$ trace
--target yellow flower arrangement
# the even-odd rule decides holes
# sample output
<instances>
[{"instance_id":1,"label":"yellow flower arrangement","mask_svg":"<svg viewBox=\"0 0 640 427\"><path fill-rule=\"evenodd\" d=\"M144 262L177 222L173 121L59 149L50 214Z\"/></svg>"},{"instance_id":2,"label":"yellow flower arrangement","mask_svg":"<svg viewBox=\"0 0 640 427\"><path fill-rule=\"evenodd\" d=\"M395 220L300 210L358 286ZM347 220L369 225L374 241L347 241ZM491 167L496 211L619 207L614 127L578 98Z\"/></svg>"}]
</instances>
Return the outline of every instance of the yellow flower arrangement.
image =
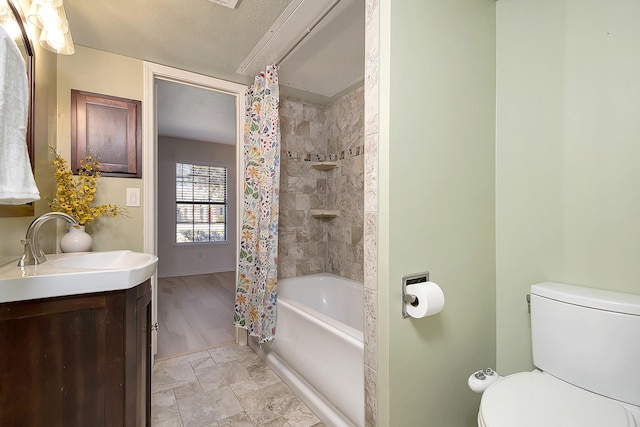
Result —
<instances>
[{"instance_id":1,"label":"yellow flower arrangement","mask_svg":"<svg viewBox=\"0 0 640 427\"><path fill-rule=\"evenodd\" d=\"M74 177L72 170L68 167L65 159L61 157L54 147L50 147L54 155L53 164L55 168L56 196L49 201L49 206L52 210L65 213L78 220L80 225L84 225L102 215L112 217L122 214L122 209L118 206L109 204L92 206L97 188L97 181L100 176L100 164L96 157L89 154L80 163L80 168L77 177Z\"/></svg>"}]
</instances>

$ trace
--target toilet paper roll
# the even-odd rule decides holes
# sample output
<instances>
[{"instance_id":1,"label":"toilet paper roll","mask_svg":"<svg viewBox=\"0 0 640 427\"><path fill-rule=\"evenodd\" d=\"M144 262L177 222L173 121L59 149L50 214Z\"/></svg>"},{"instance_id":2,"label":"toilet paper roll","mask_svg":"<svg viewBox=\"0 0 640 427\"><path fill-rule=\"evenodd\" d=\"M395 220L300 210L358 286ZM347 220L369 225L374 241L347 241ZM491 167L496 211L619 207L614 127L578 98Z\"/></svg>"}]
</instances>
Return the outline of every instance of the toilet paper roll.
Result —
<instances>
[{"instance_id":1,"label":"toilet paper roll","mask_svg":"<svg viewBox=\"0 0 640 427\"><path fill-rule=\"evenodd\" d=\"M443 308L445 300L444 295L441 289L436 283L428 281L427 282L412 284L406 286L406 293L414 296L418 299L413 303L406 303L406 311L408 315L414 318L421 318L433 315L439 313Z\"/></svg>"}]
</instances>

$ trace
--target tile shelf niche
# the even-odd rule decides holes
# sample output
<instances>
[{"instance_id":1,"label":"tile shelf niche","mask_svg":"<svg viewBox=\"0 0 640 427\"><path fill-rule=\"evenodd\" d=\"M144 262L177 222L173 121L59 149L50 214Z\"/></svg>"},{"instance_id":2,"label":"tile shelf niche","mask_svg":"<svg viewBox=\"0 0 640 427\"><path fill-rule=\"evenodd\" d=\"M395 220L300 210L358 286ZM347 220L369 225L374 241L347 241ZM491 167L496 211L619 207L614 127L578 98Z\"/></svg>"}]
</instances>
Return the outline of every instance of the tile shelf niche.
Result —
<instances>
[{"instance_id":1,"label":"tile shelf niche","mask_svg":"<svg viewBox=\"0 0 640 427\"><path fill-rule=\"evenodd\" d=\"M337 162L329 161L326 161L322 162L315 162L310 165L311 167L312 168L320 170L330 170L335 168L339 165L338 164Z\"/></svg>"},{"instance_id":2,"label":"tile shelf niche","mask_svg":"<svg viewBox=\"0 0 640 427\"><path fill-rule=\"evenodd\" d=\"M337 210L317 209L313 209L309 211L312 217L325 219L323 218L329 219L338 217L341 211Z\"/></svg>"},{"instance_id":3,"label":"tile shelf niche","mask_svg":"<svg viewBox=\"0 0 640 427\"><path fill-rule=\"evenodd\" d=\"M312 209L310 212L311 216L321 219L330 219L338 217L340 214L340 210L316 209ZM310 165L314 169L326 171L336 168L338 165L338 163L334 161L323 161L321 162L315 162Z\"/></svg>"}]
</instances>

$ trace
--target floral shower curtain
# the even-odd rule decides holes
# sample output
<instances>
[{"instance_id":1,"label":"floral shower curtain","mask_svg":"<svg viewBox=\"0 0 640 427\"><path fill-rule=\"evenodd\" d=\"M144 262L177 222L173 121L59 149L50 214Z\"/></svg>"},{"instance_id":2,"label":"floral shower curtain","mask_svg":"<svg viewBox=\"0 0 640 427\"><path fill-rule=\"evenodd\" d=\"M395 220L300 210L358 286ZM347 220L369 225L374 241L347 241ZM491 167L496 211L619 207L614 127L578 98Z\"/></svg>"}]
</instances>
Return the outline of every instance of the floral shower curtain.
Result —
<instances>
[{"instance_id":1,"label":"floral shower curtain","mask_svg":"<svg viewBox=\"0 0 640 427\"><path fill-rule=\"evenodd\" d=\"M269 66L265 71L255 78L254 85L247 89L246 100L244 149L244 211L240 244L240 254L235 302L234 325L248 330L250 335L257 337L261 343L273 340L275 332L277 292L276 288L277 274L279 188L280 164L279 91L276 66Z\"/></svg>"}]
</instances>

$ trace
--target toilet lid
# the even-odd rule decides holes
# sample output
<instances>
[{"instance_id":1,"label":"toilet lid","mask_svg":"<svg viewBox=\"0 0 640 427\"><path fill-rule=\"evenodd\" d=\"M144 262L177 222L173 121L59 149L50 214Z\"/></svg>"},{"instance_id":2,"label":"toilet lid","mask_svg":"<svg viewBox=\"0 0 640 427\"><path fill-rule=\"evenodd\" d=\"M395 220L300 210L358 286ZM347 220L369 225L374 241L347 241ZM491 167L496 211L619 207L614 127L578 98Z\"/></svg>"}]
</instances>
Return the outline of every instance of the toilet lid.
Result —
<instances>
[{"instance_id":1,"label":"toilet lid","mask_svg":"<svg viewBox=\"0 0 640 427\"><path fill-rule=\"evenodd\" d=\"M586 391L542 372L536 371L515 374L504 378L492 385L483 393L478 420L480 426L489 427L603 427L637 427L633 417L621 404L598 395Z\"/></svg>"}]
</instances>

